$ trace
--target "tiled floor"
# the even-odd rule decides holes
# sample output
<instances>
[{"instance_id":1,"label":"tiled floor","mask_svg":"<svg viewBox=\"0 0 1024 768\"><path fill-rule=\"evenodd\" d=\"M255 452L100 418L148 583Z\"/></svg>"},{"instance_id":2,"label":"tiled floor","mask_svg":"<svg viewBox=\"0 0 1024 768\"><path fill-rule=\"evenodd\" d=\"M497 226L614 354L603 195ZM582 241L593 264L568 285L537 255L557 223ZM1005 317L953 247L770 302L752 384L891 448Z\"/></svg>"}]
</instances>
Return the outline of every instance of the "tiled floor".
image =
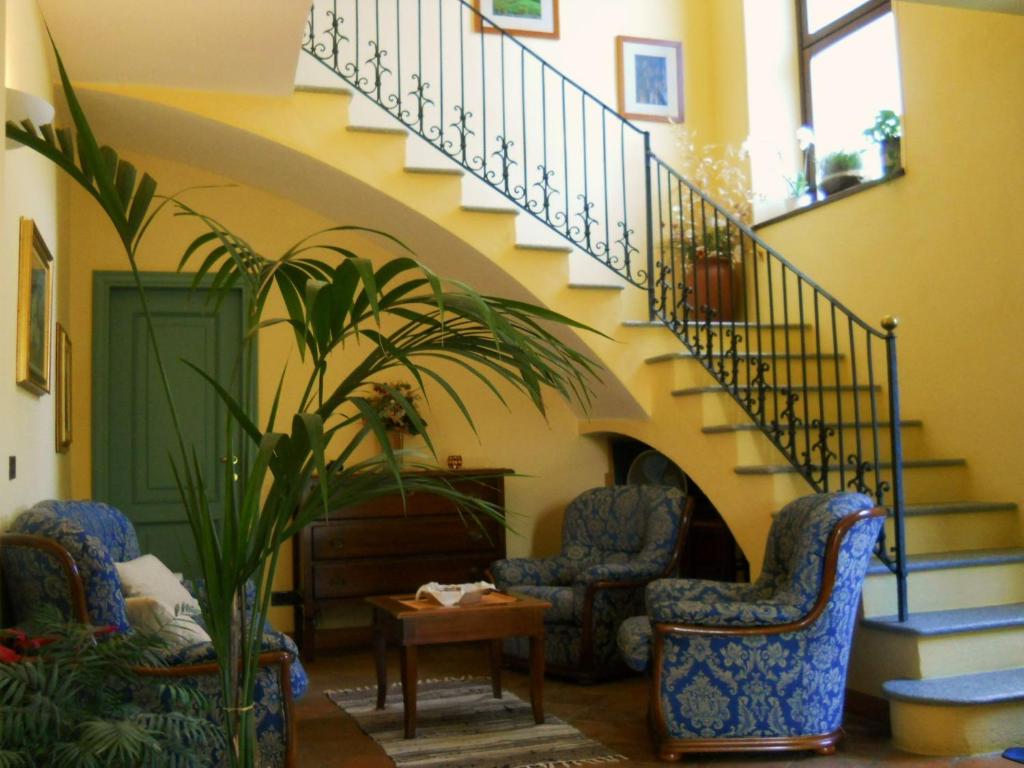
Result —
<instances>
[{"instance_id":1,"label":"tiled floor","mask_svg":"<svg viewBox=\"0 0 1024 768\"><path fill-rule=\"evenodd\" d=\"M326 689L370 685L376 681L370 652L353 652L320 656L307 666L311 679L310 691L297 705L301 768L389 768L392 764L379 747L321 693ZM645 680L638 677L596 686L581 686L548 678L544 689L545 711L566 720L591 737L628 757L632 766L663 766L652 751L645 720ZM899 752L892 747L881 727L871 722L850 717L846 722L847 737L834 757L819 757L797 752L779 757L768 754L744 757L703 755L686 758L680 765L727 767L774 768L799 764L805 768L887 766L907 768L997 768L1012 768L1015 764L996 755L955 758L928 758ZM487 665L484 646L422 647L419 658L420 678L462 674L487 675ZM504 686L526 700L530 694L526 675L506 670L503 676ZM398 681L397 656L392 652L389 668L389 681Z\"/></svg>"}]
</instances>

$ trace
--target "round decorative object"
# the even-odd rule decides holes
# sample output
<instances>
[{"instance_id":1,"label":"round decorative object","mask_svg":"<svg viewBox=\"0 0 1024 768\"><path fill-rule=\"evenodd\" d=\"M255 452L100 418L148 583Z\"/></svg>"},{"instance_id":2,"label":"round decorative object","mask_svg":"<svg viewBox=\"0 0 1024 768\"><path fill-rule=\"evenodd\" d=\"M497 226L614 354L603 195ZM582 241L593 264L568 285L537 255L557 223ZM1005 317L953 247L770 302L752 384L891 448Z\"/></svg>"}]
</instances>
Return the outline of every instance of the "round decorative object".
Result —
<instances>
[{"instance_id":1,"label":"round decorative object","mask_svg":"<svg viewBox=\"0 0 1024 768\"><path fill-rule=\"evenodd\" d=\"M450 470L456 470L461 469L463 462L462 456L460 455L455 454L447 456L447 465Z\"/></svg>"},{"instance_id":2,"label":"round decorative object","mask_svg":"<svg viewBox=\"0 0 1024 768\"><path fill-rule=\"evenodd\" d=\"M684 492L688 491L688 479L686 475L678 466L662 453L652 449L648 449L638 454L631 464L627 472L626 484L637 485L653 484L669 486L678 488Z\"/></svg>"}]
</instances>

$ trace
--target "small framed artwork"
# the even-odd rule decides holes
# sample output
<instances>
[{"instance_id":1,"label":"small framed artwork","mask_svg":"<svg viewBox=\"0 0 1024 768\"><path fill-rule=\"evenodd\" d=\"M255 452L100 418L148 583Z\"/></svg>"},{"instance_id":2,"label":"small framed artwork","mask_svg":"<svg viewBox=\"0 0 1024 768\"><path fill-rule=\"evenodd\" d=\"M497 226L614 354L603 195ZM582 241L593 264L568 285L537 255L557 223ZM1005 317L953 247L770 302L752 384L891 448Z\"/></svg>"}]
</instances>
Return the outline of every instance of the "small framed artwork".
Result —
<instances>
[{"instance_id":1,"label":"small framed artwork","mask_svg":"<svg viewBox=\"0 0 1024 768\"><path fill-rule=\"evenodd\" d=\"M617 70L618 104L620 114L628 119L668 122L681 122L684 118L683 71L682 43L663 40L618 36L616 40L617 48Z\"/></svg>"},{"instance_id":2,"label":"small framed artwork","mask_svg":"<svg viewBox=\"0 0 1024 768\"><path fill-rule=\"evenodd\" d=\"M517 36L532 37L541 37L557 39L559 35L559 15L558 0L474 0L475 9L506 31ZM499 33L498 29L488 24L483 23L479 16L474 16L474 28L476 32Z\"/></svg>"},{"instance_id":3,"label":"small framed artwork","mask_svg":"<svg viewBox=\"0 0 1024 768\"><path fill-rule=\"evenodd\" d=\"M70 448L72 441L72 407L71 402L72 388L72 347L68 334L61 324L57 322L56 331L56 396L55 400L56 418L56 452L65 454Z\"/></svg>"},{"instance_id":4,"label":"small framed artwork","mask_svg":"<svg viewBox=\"0 0 1024 768\"><path fill-rule=\"evenodd\" d=\"M17 347L16 380L19 385L39 395L50 392L50 335L52 304L52 257L33 220L22 217L20 225L18 295L17 306Z\"/></svg>"}]
</instances>

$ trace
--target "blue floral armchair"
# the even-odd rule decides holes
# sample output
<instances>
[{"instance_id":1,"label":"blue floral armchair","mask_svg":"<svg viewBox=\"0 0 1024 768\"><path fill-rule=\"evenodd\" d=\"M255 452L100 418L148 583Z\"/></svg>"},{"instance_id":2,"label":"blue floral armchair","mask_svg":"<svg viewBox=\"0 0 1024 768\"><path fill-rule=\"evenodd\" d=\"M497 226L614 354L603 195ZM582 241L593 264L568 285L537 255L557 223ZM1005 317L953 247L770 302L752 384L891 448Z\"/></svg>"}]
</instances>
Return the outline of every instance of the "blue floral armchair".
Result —
<instances>
[{"instance_id":1,"label":"blue floral armchair","mask_svg":"<svg viewBox=\"0 0 1024 768\"><path fill-rule=\"evenodd\" d=\"M842 715L851 639L866 570L886 512L862 494L835 493L806 496L787 505L771 525L762 575L754 584L734 584L695 580L668 579L651 582L646 591L647 615L626 620L619 631L619 645L628 664L639 671L651 666L649 715L662 759L677 760L683 752L797 749L831 754L841 734Z\"/></svg>"},{"instance_id":2,"label":"blue floral armchair","mask_svg":"<svg viewBox=\"0 0 1024 768\"><path fill-rule=\"evenodd\" d=\"M121 632L130 631L122 589L114 563L135 559L141 555L134 528L121 512L103 503L88 501L44 501L17 517L8 533L1 535L0 563L15 623L24 623L40 605L55 605L68 619L98 626L111 625ZM263 647L255 695L255 720L263 765L279 768L295 765L293 698L303 694L309 683L292 640L268 626L264 628ZM222 716L220 687L212 644L205 642L167 652L167 670L153 670L153 674L166 675L169 670L179 683L190 684L202 692L211 705L210 719L218 723ZM152 694L153 686L140 686L135 694L140 704ZM145 700L146 708L160 706L159 700ZM217 755L211 755L211 765L217 764Z\"/></svg>"},{"instance_id":3,"label":"blue floral armchair","mask_svg":"<svg viewBox=\"0 0 1024 768\"><path fill-rule=\"evenodd\" d=\"M561 554L548 558L519 558L496 561L490 568L496 585L503 590L548 600L552 605L545 615L545 654L548 670L587 681L607 676L622 667L614 639L621 621L643 610L643 587L651 580L669 574L677 562L692 513L692 504L679 489L650 485L639 485L591 489L579 495L566 508L563 526ZM505 655L516 661L528 659L528 642L524 637L505 640Z\"/></svg>"}]
</instances>

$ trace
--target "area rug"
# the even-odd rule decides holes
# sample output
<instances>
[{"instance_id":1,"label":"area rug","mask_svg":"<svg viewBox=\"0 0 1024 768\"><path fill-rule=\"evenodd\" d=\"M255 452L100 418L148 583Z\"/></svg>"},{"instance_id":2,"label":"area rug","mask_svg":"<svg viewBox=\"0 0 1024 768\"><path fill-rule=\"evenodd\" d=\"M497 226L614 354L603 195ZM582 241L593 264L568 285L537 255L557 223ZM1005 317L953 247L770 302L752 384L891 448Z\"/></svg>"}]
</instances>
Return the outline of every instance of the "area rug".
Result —
<instances>
[{"instance_id":1,"label":"area rug","mask_svg":"<svg viewBox=\"0 0 1024 768\"><path fill-rule=\"evenodd\" d=\"M494 699L488 678L460 678L420 681L418 688L417 738L408 740L403 737L403 711L400 683L389 687L386 709L376 710L376 686L325 691L328 698L356 720L361 729L376 741L399 768L420 768L430 766L449 768L536 768L616 762L627 759L584 735L567 723L549 714L542 725L534 724L531 706L506 690L501 699Z\"/></svg>"}]
</instances>

